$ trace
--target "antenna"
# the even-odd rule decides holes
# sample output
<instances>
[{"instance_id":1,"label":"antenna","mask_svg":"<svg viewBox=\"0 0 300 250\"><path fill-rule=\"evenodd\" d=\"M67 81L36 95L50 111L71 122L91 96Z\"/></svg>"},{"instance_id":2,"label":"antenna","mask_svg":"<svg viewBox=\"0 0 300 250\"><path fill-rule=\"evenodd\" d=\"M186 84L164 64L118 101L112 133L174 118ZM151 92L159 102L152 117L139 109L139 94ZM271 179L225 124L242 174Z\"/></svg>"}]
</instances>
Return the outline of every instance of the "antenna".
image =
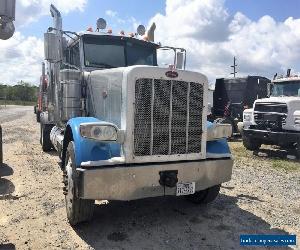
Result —
<instances>
[{"instance_id":1,"label":"antenna","mask_svg":"<svg viewBox=\"0 0 300 250\"><path fill-rule=\"evenodd\" d=\"M237 72L237 70L236 72L237 66L236 61L236 57L234 57L234 62L232 66L231 67L233 68L233 72L229 74L235 75L234 76L235 79Z\"/></svg>"}]
</instances>

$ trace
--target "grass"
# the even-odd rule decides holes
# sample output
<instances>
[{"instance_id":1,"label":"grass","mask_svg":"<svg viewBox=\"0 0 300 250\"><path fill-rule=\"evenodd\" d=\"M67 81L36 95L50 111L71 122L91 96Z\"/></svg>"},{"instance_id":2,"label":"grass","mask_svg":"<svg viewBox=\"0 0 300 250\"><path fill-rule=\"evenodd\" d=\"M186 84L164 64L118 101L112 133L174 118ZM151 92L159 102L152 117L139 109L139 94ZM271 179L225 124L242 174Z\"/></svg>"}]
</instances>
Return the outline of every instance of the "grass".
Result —
<instances>
[{"instance_id":1,"label":"grass","mask_svg":"<svg viewBox=\"0 0 300 250\"><path fill-rule=\"evenodd\" d=\"M271 163L273 164L271 166L276 169L282 169L286 171L293 171L300 170L300 163L298 162L291 161L287 160L281 160L273 159Z\"/></svg>"},{"instance_id":2,"label":"grass","mask_svg":"<svg viewBox=\"0 0 300 250\"><path fill-rule=\"evenodd\" d=\"M0 100L0 104L1 106L8 105L14 105L29 106L35 106L36 104L36 102L25 101L15 100Z\"/></svg>"},{"instance_id":3,"label":"grass","mask_svg":"<svg viewBox=\"0 0 300 250\"><path fill-rule=\"evenodd\" d=\"M230 145L231 151L235 159L236 159L238 163L240 160L245 161L245 159L250 162L252 166L259 165L267 165L275 169L279 170L283 170L287 172L298 171L300 171L300 161L294 160L290 160L285 158L285 155L281 154L280 151L270 147L271 146L262 146L262 148L259 154L255 154L251 151L247 150L243 145L242 142L231 142L229 143Z\"/></svg>"}]
</instances>

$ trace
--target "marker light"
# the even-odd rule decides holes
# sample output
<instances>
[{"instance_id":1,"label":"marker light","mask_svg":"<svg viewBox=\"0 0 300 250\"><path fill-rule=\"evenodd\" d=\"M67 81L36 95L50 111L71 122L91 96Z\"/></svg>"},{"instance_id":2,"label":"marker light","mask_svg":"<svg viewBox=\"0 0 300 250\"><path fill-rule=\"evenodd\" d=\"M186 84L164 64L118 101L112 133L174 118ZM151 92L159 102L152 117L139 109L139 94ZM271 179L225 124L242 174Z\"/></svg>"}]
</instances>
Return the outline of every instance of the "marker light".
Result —
<instances>
[{"instance_id":1,"label":"marker light","mask_svg":"<svg viewBox=\"0 0 300 250\"><path fill-rule=\"evenodd\" d=\"M86 30L89 32L93 32L93 28L91 27L90 27Z\"/></svg>"},{"instance_id":2,"label":"marker light","mask_svg":"<svg viewBox=\"0 0 300 250\"><path fill-rule=\"evenodd\" d=\"M108 29L107 32L108 34L112 34L112 29Z\"/></svg>"},{"instance_id":3,"label":"marker light","mask_svg":"<svg viewBox=\"0 0 300 250\"><path fill-rule=\"evenodd\" d=\"M127 35L129 35L129 37L134 37L134 33L131 32Z\"/></svg>"}]
</instances>

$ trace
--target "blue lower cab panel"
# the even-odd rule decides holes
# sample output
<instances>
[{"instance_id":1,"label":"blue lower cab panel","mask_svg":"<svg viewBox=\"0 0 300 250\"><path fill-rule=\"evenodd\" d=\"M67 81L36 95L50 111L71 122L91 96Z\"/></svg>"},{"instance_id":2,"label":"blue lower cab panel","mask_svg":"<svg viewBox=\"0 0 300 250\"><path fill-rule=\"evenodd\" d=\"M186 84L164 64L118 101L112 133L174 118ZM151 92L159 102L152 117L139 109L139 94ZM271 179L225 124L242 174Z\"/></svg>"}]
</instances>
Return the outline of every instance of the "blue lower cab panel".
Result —
<instances>
[{"instance_id":1,"label":"blue lower cab panel","mask_svg":"<svg viewBox=\"0 0 300 250\"><path fill-rule=\"evenodd\" d=\"M215 141L208 141L207 144L206 152L209 157L209 154L218 155L219 153L220 157L227 155L229 155L231 154L230 149L228 144L227 139L223 138Z\"/></svg>"}]
</instances>

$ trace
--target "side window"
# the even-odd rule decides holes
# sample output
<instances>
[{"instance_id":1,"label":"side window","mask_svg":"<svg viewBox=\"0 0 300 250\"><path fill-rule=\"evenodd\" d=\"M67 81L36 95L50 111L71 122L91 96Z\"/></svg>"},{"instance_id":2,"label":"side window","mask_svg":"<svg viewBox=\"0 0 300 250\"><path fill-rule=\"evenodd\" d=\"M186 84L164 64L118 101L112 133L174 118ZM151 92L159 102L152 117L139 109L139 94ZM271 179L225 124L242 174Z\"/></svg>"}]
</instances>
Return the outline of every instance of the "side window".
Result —
<instances>
[{"instance_id":1,"label":"side window","mask_svg":"<svg viewBox=\"0 0 300 250\"><path fill-rule=\"evenodd\" d=\"M80 65L80 54L79 43L78 43L72 47L71 50L71 64L72 64L79 67Z\"/></svg>"},{"instance_id":2,"label":"side window","mask_svg":"<svg viewBox=\"0 0 300 250\"><path fill-rule=\"evenodd\" d=\"M63 53L64 53L64 56L65 62L70 63L70 61L69 57L70 51L68 47L67 49L65 49Z\"/></svg>"}]
</instances>

